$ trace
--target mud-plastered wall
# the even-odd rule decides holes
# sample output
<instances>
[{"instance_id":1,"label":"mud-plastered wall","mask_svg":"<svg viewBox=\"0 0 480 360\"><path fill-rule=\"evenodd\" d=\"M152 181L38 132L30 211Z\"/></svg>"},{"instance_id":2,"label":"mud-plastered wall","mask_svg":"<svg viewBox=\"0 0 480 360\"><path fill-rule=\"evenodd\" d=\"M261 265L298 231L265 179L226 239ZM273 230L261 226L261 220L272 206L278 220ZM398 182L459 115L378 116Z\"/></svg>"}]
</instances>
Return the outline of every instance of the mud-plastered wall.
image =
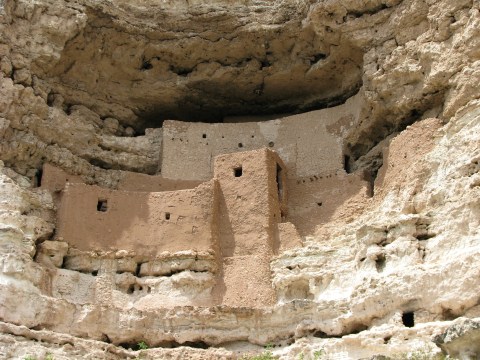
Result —
<instances>
[{"instance_id":1,"label":"mud-plastered wall","mask_svg":"<svg viewBox=\"0 0 480 360\"><path fill-rule=\"evenodd\" d=\"M222 259L221 267L222 279L215 290L218 298L224 304L232 306L264 306L273 304L276 298L275 294L271 285L269 261L276 247L274 232L276 223L281 221L281 209L285 209L286 195L285 189L279 192L278 182L286 181L284 164L275 153L267 149L218 156L215 160L215 178L219 183L220 187L219 202L219 242Z\"/></svg>"},{"instance_id":2,"label":"mud-plastered wall","mask_svg":"<svg viewBox=\"0 0 480 360\"><path fill-rule=\"evenodd\" d=\"M362 211L370 196L370 184L364 180L361 174L348 174L343 171L339 171L336 175L317 175L299 179L289 179L288 184L289 193L288 206L288 213L287 220L293 223L296 227L301 235L305 235L314 234L318 226L343 218L349 222L353 221Z\"/></svg>"},{"instance_id":3,"label":"mud-plastered wall","mask_svg":"<svg viewBox=\"0 0 480 360\"><path fill-rule=\"evenodd\" d=\"M190 180L206 180L212 178L213 168L213 159L218 155L257 149L267 147L276 151L287 165L291 177L299 177L317 174L330 174L343 167L343 136L357 121L360 103L363 99L359 96L355 96L344 104L336 107L325 109L268 121L262 121L257 117L251 117L250 122L234 123L187 123L176 121L165 121L163 131L162 175L166 178Z\"/></svg>"},{"instance_id":4,"label":"mud-plastered wall","mask_svg":"<svg viewBox=\"0 0 480 360\"><path fill-rule=\"evenodd\" d=\"M185 250L209 250L212 246L212 227L215 198L214 184L212 180L194 189L156 193L117 191L81 184L68 184L64 190L58 216L58 237L63 239L70 245L82 251L114 251L120 249L133 252L140 258L149 259L165 251L175 252Z\"/></svg>"}]
</instances>

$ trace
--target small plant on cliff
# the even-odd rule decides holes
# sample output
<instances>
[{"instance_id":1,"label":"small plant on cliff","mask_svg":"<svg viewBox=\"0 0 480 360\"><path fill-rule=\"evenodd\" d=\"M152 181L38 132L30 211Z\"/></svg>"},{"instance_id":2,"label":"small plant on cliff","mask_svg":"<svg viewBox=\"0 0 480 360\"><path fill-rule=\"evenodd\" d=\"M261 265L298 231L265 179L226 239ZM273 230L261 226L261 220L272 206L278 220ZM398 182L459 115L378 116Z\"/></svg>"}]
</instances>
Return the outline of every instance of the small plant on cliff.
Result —
<instances>
[{"instance_id":1,"label":"small plant on cliff","mask_svg":"<svg viewBox=\"0 0 480 360\"><path fill-rule=\"evenodd\" d=\"M268 351L265 351L261 353L261 354L250 357L245 357L247 356L242 357L242 360L275 360L276 358L274 357L272 352Z\"/></svg>"},{"instance_id":2,"label":"small plant on cliff","mask_svg":"<svg viewBox=\"0 0 480 360\"><path fill-rule=\"evenodd\" d=\"M48 353L48 355L47 353L44 360L54 360L54 358L52 354Z\"/></svg>"},{"instance_id":3,"label":"small plant on cliff","mask_svg":"<svg viewBox=\"0 0 480 360\"><path fill-rule=\"evenodd\" d=\"M265 347L265 351L258 355L251 356L245 355L242 356L241 360L275 360L276 358L270 350L271 349L274 347L270 344L266 346Z\"/></svg>"},{"instance_id":4,"label":"small plant on cliff","mask_svg":"<svg viewBox=\"0 0 480 360\"><path fill-rule=\"evenodd\" d=\"M35 360L37 359L33 356L31 355L27 355L22 359L25 360Z\"/></svg>"},{"instance_id":5,"label":"small plant on cliff","mask_svg":"<svg viewBox=\"0 0 480 360\"><path fill-rule=\"evenodd\" d=\"M149 347L147 343L143 341L142 341L137 344L137 345L140 350L147 350Z\"/></svg>"}]
</instances>

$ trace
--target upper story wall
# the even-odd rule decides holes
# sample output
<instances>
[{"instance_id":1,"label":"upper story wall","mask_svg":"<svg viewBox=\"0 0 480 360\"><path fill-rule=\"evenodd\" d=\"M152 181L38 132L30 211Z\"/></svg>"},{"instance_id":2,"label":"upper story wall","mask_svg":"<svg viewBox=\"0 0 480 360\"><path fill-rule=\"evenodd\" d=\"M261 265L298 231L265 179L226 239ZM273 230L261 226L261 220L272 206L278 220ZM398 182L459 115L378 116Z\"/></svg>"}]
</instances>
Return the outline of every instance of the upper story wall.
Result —
<instances>
[{"instance_id":1,"label":"upper story wall","mask_svg":"<svg viewBox=\"0 0 480 360\"><path fill-rule=\"evenodd\" d=\"M203 181L190 181L166 179L159 175L151 175L126 171L119 171L119 178L117 186L118 190L142 192L152 192L171 191L188 189L192 189L201 184ZM46 163L43 166L41 180L41 187L55 193L64 189L67 183L85 183L81 176L69 174L63 170L50 164Z\"/></svg>"},{"instance_id":2,"label":"upper story wall","mask_svg":"<svg viewBox=\"0 0 480 360\"><path fill-rule=\"evenodd\" d=\"M265 148L253 151L217 156L215 160L215 179L219 184L219 228L220 248L224 257L252 255L262 252L271 252L280 245L274 243L274 228L280 221L287 208L286 169L283 162L276 153Z\"/></svg>"},{"instance_id":3,"label":"upper story wall","mask_svg":"<svg viewBox=\"0 0 480 360\"><path fill-rule=\"evenodd\" d=\"M57 236L62 238L71 246L83 251L115 251L120 249L130 251L140 259L150 259L165 251L174 252L185 250L195 250L202 251L212 249L215 241L216 196L215 183L213 180L199 186L195 189L155 193L119 191L81 184L68 184L64 189L58 216Z\"/></svg>"},{"instance_id":4,"label":"upper story wall","mask_svg":"<svg viewBox=\"0 0 480 360\"><path fill-rule=\"evenodd\" d=\"M178 190L191 189L201 184L203 181L174 180L170 179L166 179L162 176L156 175L149 175L140 173L128 172L123 172L123 176L118 183L118 190L133 191L158 192L165 191L174 191Z\"/></svg>"},{"instance_id":5,"label":"upper story wall","mask_svg":"<svg viewBox=\"0 0 480 360\"><path fill-rule=\"evenodd\" d=\"M165 178L191 180L206 180L211 178L213 174L213 160L217 155L252 150L268 147L276 151L284 161L289 170L289 177L302 177L321 174L329 174L343 168L343 136L348 128L355 125L358 115L360 98L355 96L342 105L332 108L319 110L269 121L258 122L259 118L251 117L252 122L211 124L205 123L187 123L176 121L164 121L163 140L162 174Z\"/></svg>"}]
</instances>

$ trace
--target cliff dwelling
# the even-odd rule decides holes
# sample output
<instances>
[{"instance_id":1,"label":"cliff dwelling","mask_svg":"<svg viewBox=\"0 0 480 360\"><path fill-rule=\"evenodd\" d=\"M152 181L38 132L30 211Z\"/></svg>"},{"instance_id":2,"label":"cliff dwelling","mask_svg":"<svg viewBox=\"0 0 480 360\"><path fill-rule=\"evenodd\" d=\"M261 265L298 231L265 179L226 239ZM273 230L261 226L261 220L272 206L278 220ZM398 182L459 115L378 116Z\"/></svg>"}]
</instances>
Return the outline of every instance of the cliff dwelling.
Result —
<instances>
[{"instance_id":1,"label":"cliff dwelling","mask_svg":"<svg viewBox=\"0 0 480 360\"><path fill-rule=\"evenodd\" d=\"M373 0L369 1L307 0L0 0L0 360L134 359L329 360L340 359L476 359L480 357L480 91L480 4L471 0Z\"/></svg>"}]
</instances>

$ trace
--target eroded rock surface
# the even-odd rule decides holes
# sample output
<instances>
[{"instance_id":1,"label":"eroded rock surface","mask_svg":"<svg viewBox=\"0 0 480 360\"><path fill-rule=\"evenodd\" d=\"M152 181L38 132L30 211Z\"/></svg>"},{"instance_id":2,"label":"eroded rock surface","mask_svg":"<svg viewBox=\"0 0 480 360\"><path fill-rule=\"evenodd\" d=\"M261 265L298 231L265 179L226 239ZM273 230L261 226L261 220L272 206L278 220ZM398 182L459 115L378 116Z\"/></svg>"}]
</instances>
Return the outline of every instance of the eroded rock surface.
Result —
<instances>
[{"instance_id":1,"label":"eroded rock surface","mask_svg":"<svg viewBox=\"0 0 480 360\"><path fill-rule=\"evenodd\" d=\"M480 326L478 318L476 319L470 319L458 318L451 326L447 328L445 332L435 337L433 341L454 358L469 359L477 359L480 355Z\"/></svg>"},{"instance_id":2,"label":"eroded rock surface","mask_svg":"<svg viewBox=\"0 0 480 360\"><path fill-rule=\"evenodd\" d=\"M365 358L377 355L393 356L414 351L440 353L440 347L454 356L470 356L469 340L448 335L454 318L479 318L480 198L480 5L473 0L271 1L243 1L5 0L0 5L0 269L0 356L7 358L53 355L55 359L89 358L114 359L130 357L191 359L234 358L263 351L263 346L271 343L273 354L281 358ZM153 252L120 247L98 250L79 248L58 232L62 198L71 189L96 185L102 192L142 192L136 199L149 198L153 192L193 190L210 177L213 168L202 168L201 177L163 178L162 165L166 155L171 167L182 158L214 160L205 150L208 142L214 155L264 147L274 148L290 168L296 167L302 149L302 175L291 170L284 189L289 192L288 206L278 210L278 230L270 251L260 245L257 253L235 253L235 247L221 247L229 231L218 232L219 249ZM162 151L171 135L161 125L165 119L238 123L214 128L235 128L247 119L258 123L242 126L241 139L224 148L212 144L225 134L208 132L195 123L199 139L180 146L183 157ZM284 126L299 115L319 125L296 132ZM305 145L305 137L325 130L336 151L314 141ZM237 206L232 193L231 204L222 208L242 215L242 209L257 215L259 205ZM322 156L336 165L326 172L312 170ZM219 291L220 279L226 279L226 300L210 303ZM250 242L255 231L239 217L239 227ZM155 349L134 352L142 340ZM43 171L52 171L55 181L42 180ZM239 201L250 193L238 185ZM181 170L194 172L198 160ZM85 239L85 243L102 243L100 237ZM243 176L236 164L231 176ZM99 197L97 212L107 208ZM258 225L263 230L275 222L271 222Z\"/></svg>"}]
</instances>

